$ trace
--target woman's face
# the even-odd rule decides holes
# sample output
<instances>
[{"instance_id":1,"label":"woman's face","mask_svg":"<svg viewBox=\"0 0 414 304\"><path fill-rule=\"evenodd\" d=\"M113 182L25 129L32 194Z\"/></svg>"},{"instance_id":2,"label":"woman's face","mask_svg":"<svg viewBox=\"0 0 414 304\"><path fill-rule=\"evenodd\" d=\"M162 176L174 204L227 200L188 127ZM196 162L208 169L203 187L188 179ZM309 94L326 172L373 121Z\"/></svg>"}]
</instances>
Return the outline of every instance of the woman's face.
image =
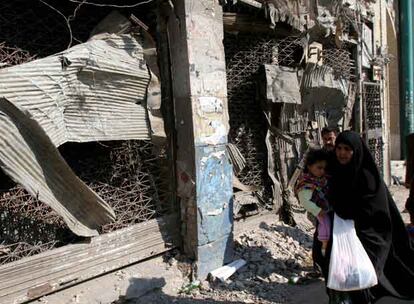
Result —
<instances>
[{"instance_id":1,"label":"woman's face","mask_svg":"<svg viewBox=\"0 0 414 304\"><path fill-rule=\"evenodd\" d=\"M341 165L346 165L350 163L352 159L354 151L353 150L350 146L342 143L341 143L336 146L336 150L335 150L338 161Z\"/></svg>"}]
</instances>

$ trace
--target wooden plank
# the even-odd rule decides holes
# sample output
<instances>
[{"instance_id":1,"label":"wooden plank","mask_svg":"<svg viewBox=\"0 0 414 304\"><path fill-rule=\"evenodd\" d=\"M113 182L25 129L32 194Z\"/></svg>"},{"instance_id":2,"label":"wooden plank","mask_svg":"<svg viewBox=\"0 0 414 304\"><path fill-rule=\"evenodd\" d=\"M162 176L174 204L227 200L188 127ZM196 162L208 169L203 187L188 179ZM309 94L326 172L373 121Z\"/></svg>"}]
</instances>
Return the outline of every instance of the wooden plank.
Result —
<instances>
[{"instance_id":1,"label":"wooden plank","mask_svg":"<svg viewBox=\"0 0 414 304\"><path fill-rule=\"evenodd\" d=\"M111 233L112 238L109 238L105 235L93 239L88 243L79 243L62 247L48 252L49 254L39 254L31 257L32 261L36 263L36 267L44 268L44 264L50 265L50 259L52 255L56 263L58 258L63 259L59 262L67 261L68 256L85 255L85 244L88 244L89 252L96 247L100 248L107 245L113 241L111 239L116 236L119 240L122 238L128 238L129 242L133 242L133 238L136 233L140 238L145 233L149 233L157 229L157 228L153 226L151 222L147 222L140 224L142 230L137 230L135 226L130 227ZM4 278L3 275L6 274L11 275L12 271L18 269L20 275L26 268L33 269L34 265L27 264L25 259L24 259L4 265L0 267L0 284ZM8 277L5 281L9 281Z\"/></svg>"},{"instance_id":2,"label":"wooden plank","mask_svg":"<svg viewBox=\"0 0 414 304\"><path fill-rule=\"evenodd\" d=\"M178 244L179 234L177 215L172 215L142 223L94 238L88 243L75 244L69 245L11 263L4 265L0 267L0 303L22 303L81 282L169 250Z\"/></svg>"}]
</instances>

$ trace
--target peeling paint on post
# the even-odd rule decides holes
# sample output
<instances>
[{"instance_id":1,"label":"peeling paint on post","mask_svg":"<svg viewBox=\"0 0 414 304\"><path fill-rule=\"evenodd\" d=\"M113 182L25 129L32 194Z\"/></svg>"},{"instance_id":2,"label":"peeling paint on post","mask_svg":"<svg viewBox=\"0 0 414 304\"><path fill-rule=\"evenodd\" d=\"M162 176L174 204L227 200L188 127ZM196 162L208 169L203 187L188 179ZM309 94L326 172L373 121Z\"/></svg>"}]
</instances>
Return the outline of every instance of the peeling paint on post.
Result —
<instances>
[{"instance_id":1,"label":"peeling paint on post","mask_svg":"<svg viewBox=\"0 0 414 304\"><path fill-rule=\"evenodd\" d=\"M177 156L178 194L181 202L184 248L187 254L196 260L196 277L203 278L211 271L230 261L233 255L232 171L226 150L229 126L228 117L226 73L223 40L223 30L222 9L217 0L172 0L174 7L167 9L169 43L171 58L177 137Z\"/></svg>"}]
</instances>

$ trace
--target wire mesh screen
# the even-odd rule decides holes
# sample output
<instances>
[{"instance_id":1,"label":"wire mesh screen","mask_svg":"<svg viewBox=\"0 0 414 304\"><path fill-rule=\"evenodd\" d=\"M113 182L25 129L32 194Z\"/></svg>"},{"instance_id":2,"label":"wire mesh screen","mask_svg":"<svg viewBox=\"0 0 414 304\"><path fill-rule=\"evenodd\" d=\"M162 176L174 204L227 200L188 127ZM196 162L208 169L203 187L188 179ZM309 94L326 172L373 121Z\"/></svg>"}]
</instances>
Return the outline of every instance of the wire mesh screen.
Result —
<instances>
[{"instance_id":1,"label":"wire mesh screen","mask_svg":"<svg viewBox=\"0 0 414 304\"><path fill-rule=\"evenodd\" d=\"M12 1L0 1L0 42L4 42L7 47L27 52L32 56L42 58L60 52L69 46L84 42L90 37L91 32L97 24L110 13L115 9L115 8L103 5L99 7L80 3L83 1L72 1L50 0L40 1L14 0ZM156 16L155 11L150 9L152 4L155 5L156 0L143 6L139 6L128 8L120 8L124 5L138 4L136 0L119 0L115 3L121 7L116 10L128 17L132 13L150 27L150 31L156 28ZM100 0L99 3L111 3L111 1L106 1Z\"/></svg>"},{"instance_id":2,"label":"wire mesh screen","mask_svg":"<svg viewBox=\"0 0 414 304\"><path fill-rule=\"evenodd\" d=\"M352 58L352 54L346 49L327 48L322 50L323 60L323 64L333 69L334 75L348 79L353 80L355 79L355 72L356 74L355 66L355 62Z\"/></svg>"},{"instance_id":3,"label":"wire mesh screen","mask_svg":"<svg viewBox=\"0 0 414 304\"><path fill-rule=\"evenodd\" d=\"M263 195L266 201L271 197L270 187L271 183L267 173L267 151L265 139L268 128L266 122L260 102L256 96L257 74L262 64L276 64L293 67L297 65L304 53L299 38L291 37L279 40L269 37L246 35L233 35L227 34L224 39L227 69L228 96L230 121L230 141L237 146L246 160L246 166L239 176L240 181L245 184L257 186L263 189Z\"/></svg>"},{"instance_id":4,"label":"wire mesh screen","mask_svg":"<svg viewBox=\"0 0 414 304\"><path fill-rule=\"evenodd\" d=\"M383 173L384 166L383 149L382 124L382 111L381 94L380 85L376 83L363 83L363 90L365 119L366 137L368 146L372 154L381 173Z\"/></svg>"},{"instance_id":5,"label":"wire mesh screen","mask_svg":"<svg viewBox=\"0 0 414 304\"><path fill-rule=\"evenodd\" d=\"M82 180L113 207L117 217L115 222L104 226L100 230L104 233L116 230L166 214L174 212L173 184L170 178L169 162L165 153L159 157L154 156L152 143L144 141L122 141L116 142L78 144L66 144L61 148L61 152L69 164ZM0 194L0 217L1 221L0 240L0 265L15 260L76 241L79 239L68 230L65 224L57 214L49 207L28 194L22 187L16 187Z\"/></svg>"},{"instance_id":6,"label":"wire mesh screen","mask_svg":"<svg viewBox=\"0 0 414 304\"><path fill-rule=\"evenodd\" d=\"M44 57L61 51L67 48L72 38L73 45L85 40L89 37L91 29L103 18L110 12L109 8L94 9L93 14L89 14L87 10L92 8L83 7L77 11L70 25L71 31L66 23L65 19L50 7L39 1L14 0L12 1L1 1L0 6L1 16L0 20L1 24L0 41L4 41L9 47L17 47L39 57ZM78 4L67 1L60 1L52 0L45 2L58 9L63 15L68 16L74 15L75 10Z\"/></svg>"}]
</instances>

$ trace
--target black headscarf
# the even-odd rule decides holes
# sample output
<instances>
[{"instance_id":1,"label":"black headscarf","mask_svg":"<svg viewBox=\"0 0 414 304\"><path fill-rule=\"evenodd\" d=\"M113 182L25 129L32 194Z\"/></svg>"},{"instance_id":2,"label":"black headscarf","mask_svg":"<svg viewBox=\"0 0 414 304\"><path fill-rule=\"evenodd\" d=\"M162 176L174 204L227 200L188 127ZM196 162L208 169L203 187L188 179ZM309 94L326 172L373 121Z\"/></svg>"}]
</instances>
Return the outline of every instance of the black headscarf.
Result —
<instances>
[{"instance_id":1,"label":"black headscarf","mask_svg":"<svg viewBox=\"0 0 414 304\"><path fill-rule=\"evenodd\" d=\"M378 189L382 184L382 180L374 160L370 152L358 133L351 131L346 131L339 134L336 140L336 147L340 144L348 145L353 151L353 155L350 163L346 165L340 164L335 157L332 166L331 199L335 204L335 212L343 218L348 219L353 219L356 210L349 205L358 201L356 199L362 195L369 196L373 196L380 190ZM364 173L369 172L367 181Z\"/></svg>"},{"instance_id":2,"label":"black headscarf","mask_svg":"<svg viewBox=\"0 0 414 304\"><path fill-rule=\"evenodd\" d=\"M336 141L336 145L345 144L352 148L353 154L351 162L346 165L341 165L336 159L332 172L330 202L336 214L345 219L353 219L358 236L375 267L379 281L379 285L371 290L379 297L389 295L400 298L409 299L414 299L414 251L404 224L398 209L381 177L373 158L359 134L351 131L345 131L339 135Z\"/></svg>"}]
</instances>

